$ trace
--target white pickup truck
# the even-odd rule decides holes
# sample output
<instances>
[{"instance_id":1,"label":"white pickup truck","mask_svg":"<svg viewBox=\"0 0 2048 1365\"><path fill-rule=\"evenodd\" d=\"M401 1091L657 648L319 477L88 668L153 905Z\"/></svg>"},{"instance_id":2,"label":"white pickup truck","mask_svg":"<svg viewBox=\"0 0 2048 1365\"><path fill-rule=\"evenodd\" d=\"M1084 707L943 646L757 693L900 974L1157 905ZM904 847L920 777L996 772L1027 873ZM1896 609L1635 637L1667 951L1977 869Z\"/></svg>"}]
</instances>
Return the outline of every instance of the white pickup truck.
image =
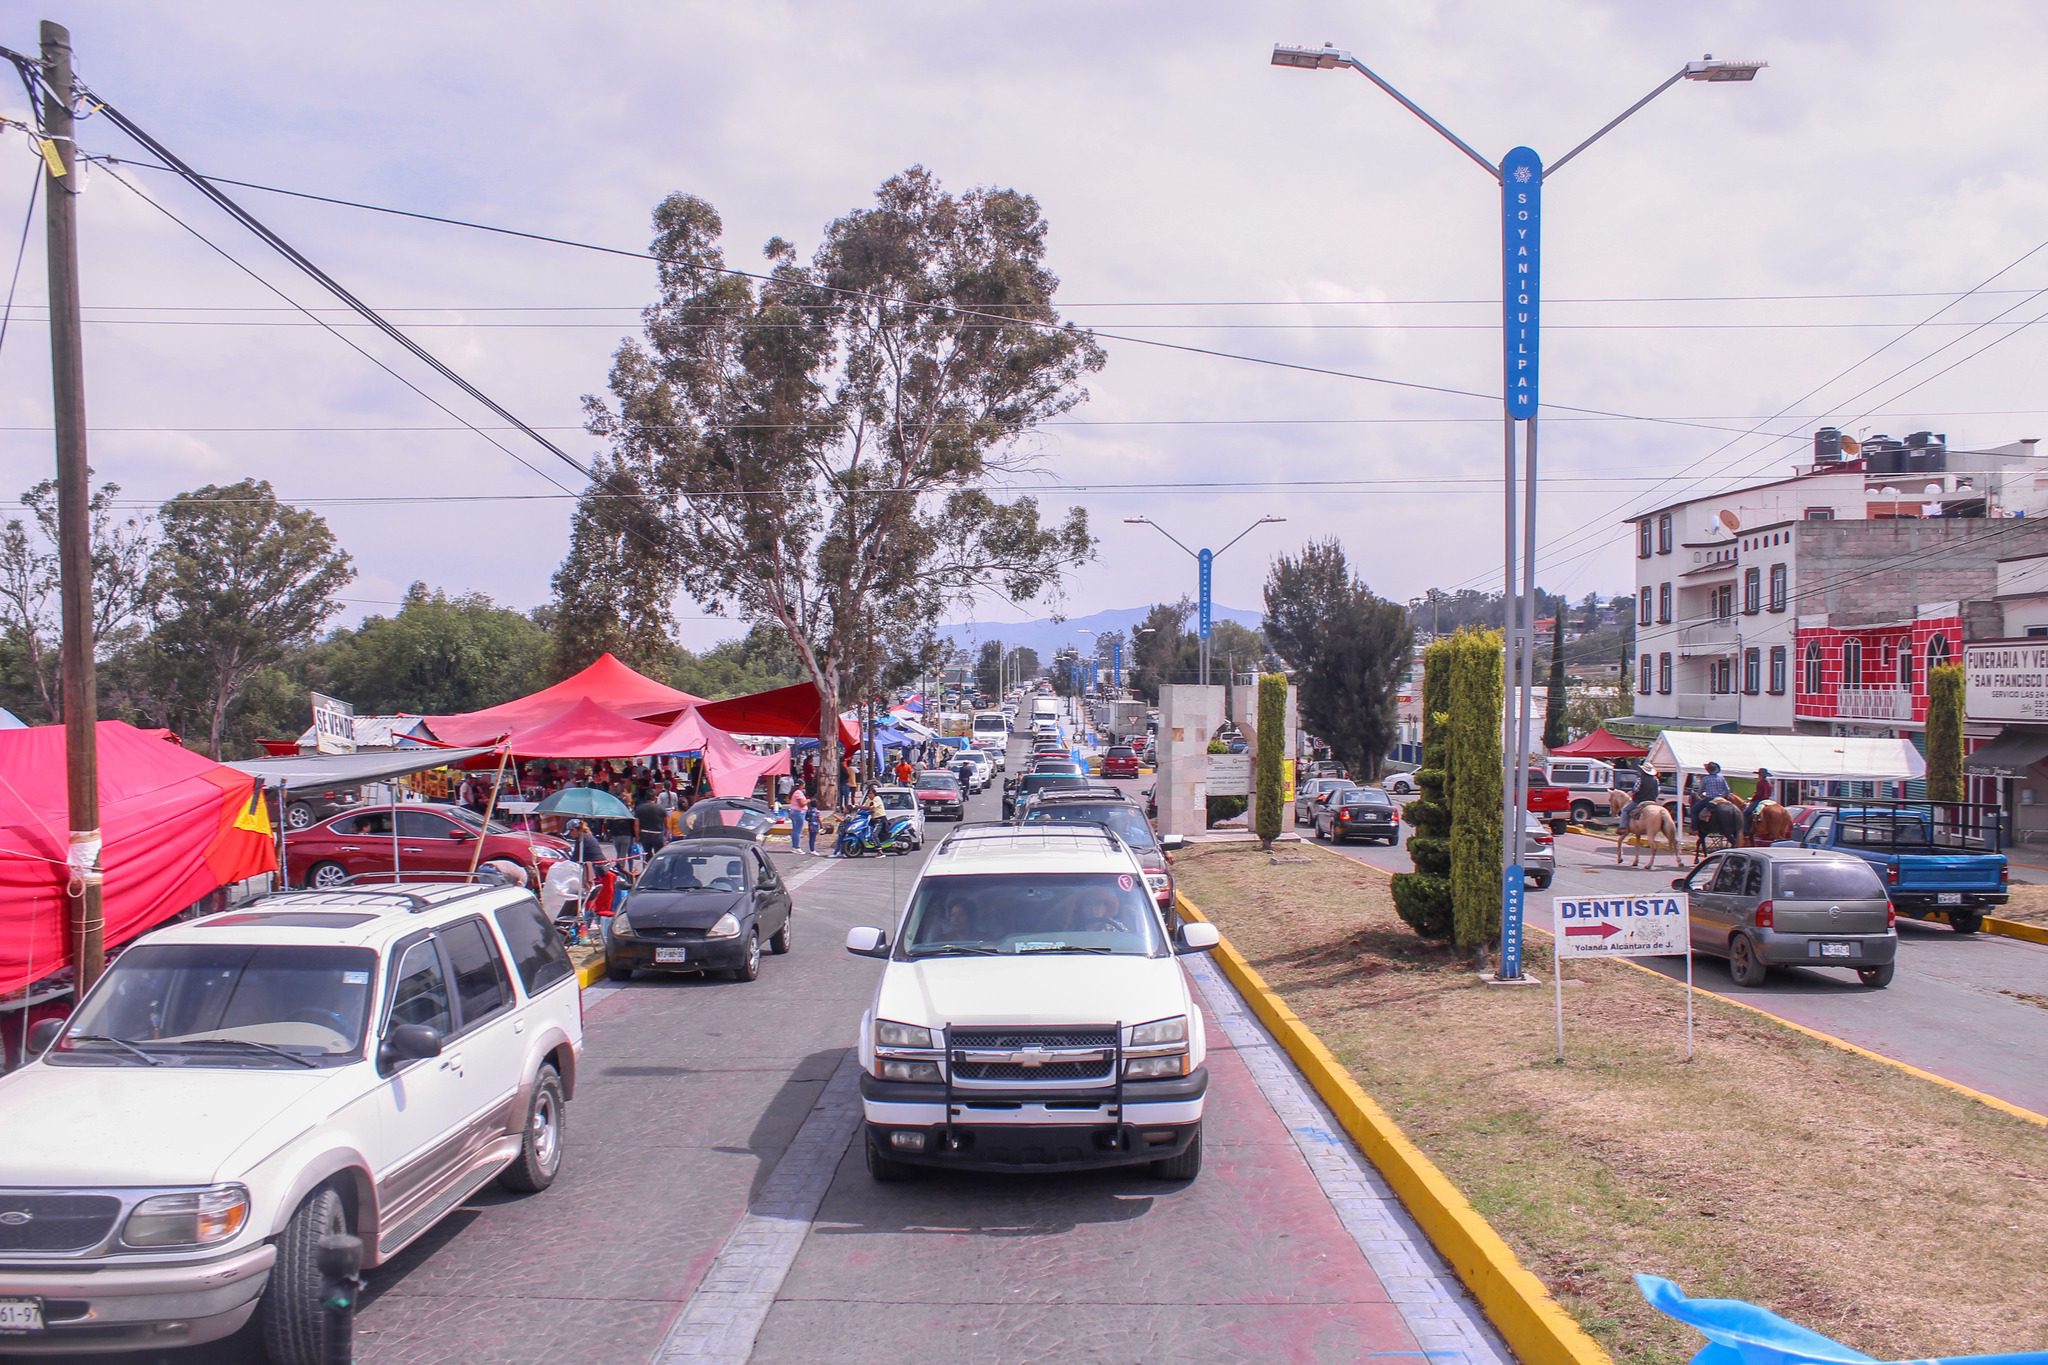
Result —
<instances>
[{"instance_id":1,"label":"white pickup truck","mask_svg":"<svg viewBox=\"0 0 2048 1365\"><path fill-rule=\"evenodd\" d=\"M887 963L858 1034L868 1171L879 1181L902 1180L918 1165L1005 1171L1053 1171L1145 1163L1161 1179L1190 1180L1200 1172L1206 1075L1204 1027L1176 955L1211 950L1219 940L1214 925L1190 922L1171 934L1130 848L1107 828L1060 825L968 826L949 835L933 852L893 933L872 926L849 931L847 949Z\"/></svg>"}]
</instances>

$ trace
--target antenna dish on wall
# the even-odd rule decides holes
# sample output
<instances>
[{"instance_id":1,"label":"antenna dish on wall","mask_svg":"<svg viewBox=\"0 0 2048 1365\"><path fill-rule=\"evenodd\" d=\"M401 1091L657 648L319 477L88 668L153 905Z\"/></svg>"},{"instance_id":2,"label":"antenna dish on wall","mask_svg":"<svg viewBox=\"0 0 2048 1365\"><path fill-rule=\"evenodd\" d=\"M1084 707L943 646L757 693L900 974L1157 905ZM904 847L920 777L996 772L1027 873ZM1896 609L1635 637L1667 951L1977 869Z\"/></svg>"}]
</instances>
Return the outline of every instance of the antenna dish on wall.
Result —
<instances>
[{"instance_id":1,"label":"antenna dish on wall","mask_svg":"<svg viewBox=\"0 0 2048 1365\"><path fill-rule=\"evenodd\" d=\"M1740 531L1740 520L1732 510L1723 509L1718 514L1718 521L1730 532Z\"/></svg>"}]
</instances>

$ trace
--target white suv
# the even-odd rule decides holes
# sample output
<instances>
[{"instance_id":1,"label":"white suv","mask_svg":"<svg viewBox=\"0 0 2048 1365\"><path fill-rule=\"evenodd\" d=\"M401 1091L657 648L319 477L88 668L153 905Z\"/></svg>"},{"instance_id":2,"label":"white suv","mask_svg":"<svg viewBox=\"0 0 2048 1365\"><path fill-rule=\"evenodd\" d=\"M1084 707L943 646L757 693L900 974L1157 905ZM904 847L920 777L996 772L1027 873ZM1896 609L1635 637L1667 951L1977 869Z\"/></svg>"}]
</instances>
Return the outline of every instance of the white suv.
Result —
<instances>
[{"instance_id":1,"label":"white suv","mask_svg":"<svg viewBox=\"0 0 2048 1365\"><path fill-rule=\"evenodd\" d=\"M522 1192L543 1190L556 1179L583 1036L579 985L560 938L528 891L445 882L287 893L154 932L127 948L66 1021L45 1021L30 1037L38 1058L0 1080L0 1328L6 1348L63 1353L194 1345L232 1335L255 1314L273 1361L321 1361L327 1334L316 1254L322 1236L345 1230L361 1237L366 1268L386 1262L494 1178Z\"/></svg>"},{"instance_id":2,"label":"white suv","mask_svg":"<svg viewBox=\"0 0 2048 1365\"><path fill-rule=\"evenodd\" d=\"M858 1038L868 1169L877 1180L905 1179L918 1164L981 1170L1062 1170L1145 1163L1162 1179L1191 1179L1200 1171L1202 1114L1207 1082L1204 1027L1175 954L1210 950L1218 943L1215 926L1193 922L1171 936L1129 846L1101 826L968 826L949 835L931 855L891 936L878 928L856 928L847 934L848 951L887 961Z\"/></svg>"}]
</instances>

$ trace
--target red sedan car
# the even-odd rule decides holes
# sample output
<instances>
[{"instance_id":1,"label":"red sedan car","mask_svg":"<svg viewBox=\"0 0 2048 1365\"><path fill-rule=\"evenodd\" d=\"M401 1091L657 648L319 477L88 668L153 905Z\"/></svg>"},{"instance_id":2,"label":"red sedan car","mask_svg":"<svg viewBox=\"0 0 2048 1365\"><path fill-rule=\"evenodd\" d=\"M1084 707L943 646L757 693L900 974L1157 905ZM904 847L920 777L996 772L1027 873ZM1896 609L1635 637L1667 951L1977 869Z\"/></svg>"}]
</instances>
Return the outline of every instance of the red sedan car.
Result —
<instances>
[{"instance_id":1,"label":"red sedan car","mask_svg":"<svg viewBox=\"0 0 2048 1365\"><path fill-rule=\"evenodd\" d=\"M311 888L331 888L363 873L390 874L395 863L401 875L416 873L429 881L438 875L467 874L475 862L502 858L545 874L549 865L568 855L567 845L548 837L516 832L494 823L486 830L480 817L465 808L439 804L357 807L285 836L285 853L290 881ZM480 838L484 844L479 858L476 847Z\"/></svg>"},{"instance_id":2,"label":"red sedan car","mask_svg":"<svg viewBox=\"0 0 2048 1365\"><path fill-rule=\"evenodd\" d=\"M1134 778L1140 775L1140 760L1134 747L1127 745L1114 745L1105 752L1102 762L1102 776L1107 777L1127 777Z\"/></svg>"}]
</instances>

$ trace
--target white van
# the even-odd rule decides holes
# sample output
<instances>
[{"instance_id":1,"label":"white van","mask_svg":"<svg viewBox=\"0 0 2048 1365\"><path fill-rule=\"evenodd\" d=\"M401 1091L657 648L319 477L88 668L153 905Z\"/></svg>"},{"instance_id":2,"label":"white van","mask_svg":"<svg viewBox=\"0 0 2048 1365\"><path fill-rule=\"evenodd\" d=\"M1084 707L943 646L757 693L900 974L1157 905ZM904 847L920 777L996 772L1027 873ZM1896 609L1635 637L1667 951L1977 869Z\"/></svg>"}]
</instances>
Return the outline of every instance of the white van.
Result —
<instances>
[{"instance_id":1,"label":"white van","mask_svg":"<svg viewBox=\"0 0 2048 1365\"><path fill-rule=\"evenodd\" d=\"M971 737L977 748L986 742L999 746L1006 746L1009 732L1009 723L1002 713L994 711L976 713L973 718Z\"/></svg>"}]
</instances>

